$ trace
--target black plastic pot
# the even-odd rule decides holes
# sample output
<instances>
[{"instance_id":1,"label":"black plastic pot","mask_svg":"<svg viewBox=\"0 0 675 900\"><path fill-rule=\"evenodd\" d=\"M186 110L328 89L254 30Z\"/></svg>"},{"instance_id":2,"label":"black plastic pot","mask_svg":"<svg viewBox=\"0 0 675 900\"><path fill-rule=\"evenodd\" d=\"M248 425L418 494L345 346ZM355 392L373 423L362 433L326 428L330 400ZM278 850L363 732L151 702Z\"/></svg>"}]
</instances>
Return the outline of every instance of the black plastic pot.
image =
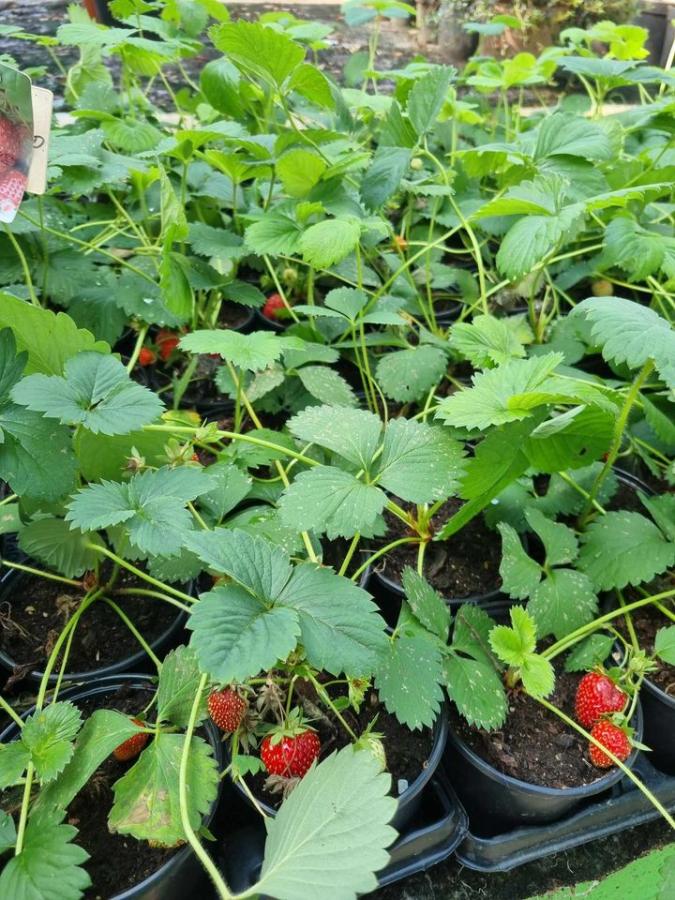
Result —
<instances>
[{"instance_id":1,"label":"black plastic pot","mask_svg":"<svg viewBox=\"0 0 675 900\"><path fill-rule=\"evenodd\" d=\"M66 672L66 679L70 682L87 683L132 671L143 671L151 662L142 648L137 652L112 664L88 671L80 672ZM178 641L187 620L187 613L178 610L172 624L149 645L158 656ZM0 603L10 593L20 588L21 582L31 576L16 570L9 570L0 577ZM0 666L11 674L22 667L10 655L0 650ZM31 670L24 676L34 682L40 683L44 672L39 670ZM58 673L52 673L49 678L49 684L55 684L58 679Z\"/></svg>"},{"instance_id":2,"label":"black plastic pot","mask_svg":"<svg viewBox=\"0 0 675 900\"><path fill-rule=\"evenodd\" d=\"M434 725L432 747L426 766L414 782L407 787L397 798L398 807L396 812L390 824L400 832L404 831L409 822L413 819L420 806L424 792L439 766L444 754L448 733L447 709L444 704ZM270 817L275 817L277 810L258 799L259 807ZM248 804L251 800L238 782L234 782L235 786L240 794Z\"/></svg>"},{"instance_id":3,"label":"black plastic pot","mask_svg":"<svg viewBox=\"0 0 675 900\"><path fill-rule=\"evenodd\" d=\"M643 683L640 695L644 718L644 743L652 750L648 758L659 770L675 776L675 698L667 694L650 680L646 679Z\"/></svg>"},{"instance_id":4,"label":"black plastic pot","mask_svg":"<svg viewBox=\"0 0 675 900\"><path fill-rule=\"evenodd\" d=\"M371 589L379 596L389 599L395 603L397 610L405 595L401 583L391 578L373 565L371 579L374 583ZM468 602L482 607L486 604L501 599L508 601L499 587L489 592L459 597L444 598L448 606L453 610Z\"/></svg>"},{"instance_id":5,"label":"black plastic pot","mask_svg":"<svg viewBox=\"0 0 675 900\"><path fill-rule=\"evenodd\" d=\"M132 888L113 895L109 900L183 900L187 897L204 895L208 897L209 883L208 876L189 845L185 845L151 875ZM85 689L77 687L60 692L59 699L68 699L75 703L103 694L113 693L123 686L130 684L139 690L153 685L153 679L146 674L131 673L121 677L117 676L98 679ZM223 746L220 733L208 718L200 727L204 729L220 771L224 766ZM217 796L202 823L207 829L214 817L223 789L223 779L220 779ZM16 739L18 728L13 724L0 735L0 743L6 743ZM22 715L24 719L34 712L33 708Z\"/></svg>"},{"instance_id":6,"label":"black plastic pot","mask_svg":"<svg viewBox=\"0 0 675 900\"><path fill-rule=\"evenodd\" d=\"M490 836L483 836L469 832L456 851L457 860L467 868L488 873L509 871L517 867L627 830L659 818L661 814L636 786L629 779L624 779L607 796L600 798L556 822L539 826L528 825ZM640 779L670 812L675 809L675 778L670 778L656 771L643 753L637 760L634 770Z\"/></svg>"}]
</instances>

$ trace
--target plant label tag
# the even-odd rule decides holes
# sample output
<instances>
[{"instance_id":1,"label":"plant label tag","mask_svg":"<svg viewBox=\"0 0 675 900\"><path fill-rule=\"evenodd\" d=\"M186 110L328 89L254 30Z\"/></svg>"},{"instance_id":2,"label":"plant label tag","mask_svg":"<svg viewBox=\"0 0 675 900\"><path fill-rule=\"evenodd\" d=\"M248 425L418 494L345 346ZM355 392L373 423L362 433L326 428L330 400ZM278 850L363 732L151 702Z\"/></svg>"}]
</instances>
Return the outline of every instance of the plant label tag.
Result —
<instances>
[{"instance_id":1,"label":"plant label tag","mask_svg":"<svg viewBox=\"0 0 675 900\"><path fill-rule=\"evenodd\" d=\"M33 150L32 159L28 173L26 191L35 194L44 194L47 187L47 174L49 137L51 128L53 101L53 92L47 89L33 86L32 91L33 121Z\"/></svg>"},{"instance_id":2,"label":"plant label tag","mask_svg":"<svg viewBox=\"0 0 675 900\"><path fill-rule=\"evenodd\" d=\"M0 223L8 223L14 220L26 188L27 176L33 153L33 111L31 91L31 80L27 75L6 64L0 64Z\"/></svg>"}]
</instances>

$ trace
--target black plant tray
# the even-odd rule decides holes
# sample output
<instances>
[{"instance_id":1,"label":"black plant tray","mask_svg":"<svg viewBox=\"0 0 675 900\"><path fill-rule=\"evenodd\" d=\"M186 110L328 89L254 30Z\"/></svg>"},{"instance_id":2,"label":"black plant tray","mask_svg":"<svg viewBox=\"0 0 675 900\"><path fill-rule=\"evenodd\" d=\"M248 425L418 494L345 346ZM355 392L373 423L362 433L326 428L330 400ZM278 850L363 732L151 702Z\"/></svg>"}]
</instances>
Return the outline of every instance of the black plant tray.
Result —
<instances>
[{"instance_id":1,"label":"black plant tray","mask_svg":"<svg viewBox=\"0 0 675 900\"><path fill-rule=\"evenodd\" d=\"M406 832L401 834L390 850L390 861L387 867L378 873L378 885L382 887L428 869L449 857L467 833L467 817L443 771L437 771L424 793L420 808ZM226 803L229 827L225 822L226 832L218 843L223 848L218 862L231 890L241 893L251 887L258 879L264 852L265 830L260 816L248 807L238 798L238 807L234 809ZM235 802L233 790L231 802Z\"/></svg>"},{"instance_id":2,"label":"black plant tray","mask_svg":"<svg viewBox=\"0 0 675 900\"><path fill-rule=\"evenodd\" d=\"M594 802L559 821L543 825L520 827L508 832L488 837L479 836L471 832L471 822L467 834L455 853L459 862L468 868L487 873L507 871L546 856L570 849L593 840L600 839L658 818L660 814L656 809L629 779L624 778L616 787L610 796ZM675 811L675 777L662 774L641 753L634 767L635 774L646 784L668 811Z\"/></svg>"}]
</instances>

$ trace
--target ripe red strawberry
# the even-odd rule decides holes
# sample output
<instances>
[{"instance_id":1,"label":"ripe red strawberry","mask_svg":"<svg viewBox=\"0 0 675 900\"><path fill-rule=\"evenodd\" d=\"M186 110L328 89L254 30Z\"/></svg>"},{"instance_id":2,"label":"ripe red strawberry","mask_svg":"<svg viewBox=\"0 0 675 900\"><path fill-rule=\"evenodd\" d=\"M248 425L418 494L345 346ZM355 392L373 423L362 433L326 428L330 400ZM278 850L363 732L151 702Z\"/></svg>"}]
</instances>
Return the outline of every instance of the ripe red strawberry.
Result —
<instances>
[{"instance_id":1,"label":"ripe red strawberry","mask_svg":"<svg viewBox=\"0 0 675 900\"><path fill-rule=\"evenodd\" d=\"M590 672L583 676L578 685L575 702L575 714L578 721L584 728L591 728L604 714L623 711L628 696L605 674L597 672Z\"/></svg>"},{"instance_id":2,"label":"ripe red strawberry","mask_svg":"<svg viewBox=\"0 0 675 900\"><path fill-rule=\"evenodd\" d=\"M12 169L0 175L0 213L13 215L18 208L22 200L27 180L24 174L15 169Z\"/></svg>"},{"instance_id":3,"label":"ripe red strawberry","mask_svg":"<svg viewBox=\"0 0 675 900\"><path fill-rule=\"evenodd\" d=\"M160 358L165 361L169 358L178 345L180 340L180 335L167 329L160 329L157 336L156 342L158 346Z\"/></svg>"},{"instance_id":4,"label":"ripe red strawberry","mask_svg":"<svg viewBox=\"0 0 675 900\"><path fill-rule=\"evenodd\" d=\"M135 758L143 749L147 743L149 738L148 734L144 732L139 732L129 738L117 747L113 752L114 758L121 762L124 762ZM133 718L131 722L143 728L144 723L137 718Z\"/></svg>"},{"instance_id":5,"label":"ripe red strawberry","mask_svg":"<svg viewBox=\"0 0 675 900\"><path fill-rule=\"evenodd\" d=\"M21 133L18 127L8 119L0 115L0 173L7 169L12 167L19 157L21 152Z\"/></svg>"},{"instance_id":6,"label":"ripe red strawberry","mask_svg":"<svg viewBox=\"0 0 675 900\"><path fill-rule=\"evenodd\" d=\"M229 733L235 732L245 717L247 709L246 700L235 691L231 689L227 689L211 693L208 699L208 710L211 718L222 731Z\"/></svg>"},{"instance_id":7,"label":"ripe red strawberry","mask_svg":"<svg viewBox=\"0 0 675 900\"><path fill-rule=\"evenodd\" d=\"M314 731L307 730L296 735L283 737L274 744L271 735L266 736L261 743L260 756L268 771L272 775L303 778L319 754L321 748L320 739Z\"/></svg>"},{"instance_id":8,"label":"ripe red strawberry","mask_svg":"<svg viewBox=\"0 0 675 900\"><path fill-rule=\"evenodd\" d=\"M605 748L611 752L622 762L627 759L631 751L631 745L627 734L615 724L606 720L600 720L591 730L591 736L600 742ZM596 745L589 741L589 754L591 762L598 768L608 768L614 765L613 760Z\"/></svg>"},{"instance_id":9,"label":"ripe red strawberry","mask_svg":"<svg viewBox=\"0 0 675 900\"><path fill-rule=\"evenodd\" d=\"M266 318L277 319L279 311L285 309L285 304L279 293L272 293L267 299L262 309L262 313Z\"/></svg>"},{"instance_id":10,"label":"ripe red strawberry","mask_svg":"<svg viewBox=\"0 0 675 900\"><path fill-rule=\"evenodd\" d=\"M155 363L157 358L153 350L144 346L140 351L138 358L138 364L143 367L151 365Z\"/></svg>"}]
</instances>

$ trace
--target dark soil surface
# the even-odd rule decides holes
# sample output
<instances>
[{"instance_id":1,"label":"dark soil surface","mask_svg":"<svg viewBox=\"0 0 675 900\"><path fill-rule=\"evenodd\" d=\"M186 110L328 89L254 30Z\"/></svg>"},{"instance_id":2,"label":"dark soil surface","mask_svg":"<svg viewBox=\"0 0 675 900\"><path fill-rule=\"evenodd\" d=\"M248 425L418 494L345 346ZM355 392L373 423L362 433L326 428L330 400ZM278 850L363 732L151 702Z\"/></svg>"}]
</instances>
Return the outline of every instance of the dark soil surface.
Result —
<instances>
[{"instance_id":1,"label":"dark soil surface","mask_svg":"<svg viewBox=\"0 0 675 900\"><path fill-rule=\"evenodd\" d=\"M374 732L380 735L385 751L388 770L392 776L392 793L397 797L417 778L426 766L432 747L432 730L426 729L413 731L401 725L393 715L389 714L380 702L375 692L369 691L357 715L351 708L342 712L342 716L357 735L361 735L377 716ZM316 695L312 687L296 684L296 690L302 689L305 700L304 706L311 724L319 735L321 742L321 758L351 743L351 738L330 711L320 717ZM266 773L259 773L250 780L253 793L265 803L276 808L280 805L281 795L266 789Z\"/></svg>"},{"instance_id":2,"label":"dark soil surface","mask_svg":"<svg viewBox=\"0 0 675 900\"><path fill-rule=\"evenodd\" d=\"M350 542L342 539L338 539L334 541L323 540L322 547L323 552L322 559L323 564L329 566L333 567L336 572L339 572L349 548ZM345 573L345 577L350 577L363 563L371 554L372 551L359 545L354 553Z\"/></svg>"},{"instance_id":3,"label":"dark soil surface","mask_svg":"<svg viewBox=\"0 0 675 900\"><path fill-rule=\"evenodd\" d=\"M30 575L22 578L17 586L5 592L0 601L0 647L23 669L43 669L52 648L64 626L79 606L84 593L65 584ZM99 599L85 612L76 629L68 659L68 672L90 671L109 665L137 652L140 648L136 639L118 615L108 604ZM161 636L176 618L177 613L174 607L155 598L140 596L115 596L113 591L111 596L151 644ZM146 584L129 573L120 573L116 587L132 588Z\"/></svg>"},{"instance_id":4,"label":"dark soil surface","mask_svg":"<svg viewBox=\"0 0 675 900\"><path fill-rule=\"evenodd\" d=\"M450 711L451 726L478 755L504 774L529 783L556 788L574 787L592 783L607 773L594 767L587 758L587 742L557 717L521 691L510 693L508 719L501 730L489 732L473 728L460 716L453 705ZM556 667L556 688L549 701L568 715L573 716L575 695L580 678L579 673L566 673L560 661Z\"/></svg>"},{"instance_id":5,"label":"dark soil surface","mask_svg":"<svg viewBox=\"0 0 675 900\"><path fill-rule=\"evenodd\" d=\"M79 829L76 842L91 855L85 866L92 880L92 887L85 892L85 897L91 900L104 900L139 883L154 872L175 853L177 849L153 848L144 842L127 835L112 834L108 829L107 818L114 799L112 788L115 782L125 774L135 761L120 763L111 755L99 768L90 781L69 806L67 821ZM85 717L99 708L115 709L133 716L140 713L153 697L152 691L125 687L110 695L102 695L78 704Z\"/></svg>"},{"instance_id":6,"label":"dark soil surface","mask_svg":"<svg viewBox=\"0 0 675 900\"><path fill-rule=\"evenodd\" d=\"M495 534L486 525L482 516L477 516L455 535L445 542L430 542L425 555L424 574L431 584L447 599L461 599L474 595L488 594L501 586L499 571L501 556L500 543ZM416 567L418 545L410 543L396 548L377 564L384 575L400 584L403 570L407 566ZM434 528L438 529L464 504L460 499L451 498L439 510L433 521ZM403 522L385 512L388 528L386 543L411 535ZM380 540L380 547L385 544Z\"/></svg>"}]
</instances>

